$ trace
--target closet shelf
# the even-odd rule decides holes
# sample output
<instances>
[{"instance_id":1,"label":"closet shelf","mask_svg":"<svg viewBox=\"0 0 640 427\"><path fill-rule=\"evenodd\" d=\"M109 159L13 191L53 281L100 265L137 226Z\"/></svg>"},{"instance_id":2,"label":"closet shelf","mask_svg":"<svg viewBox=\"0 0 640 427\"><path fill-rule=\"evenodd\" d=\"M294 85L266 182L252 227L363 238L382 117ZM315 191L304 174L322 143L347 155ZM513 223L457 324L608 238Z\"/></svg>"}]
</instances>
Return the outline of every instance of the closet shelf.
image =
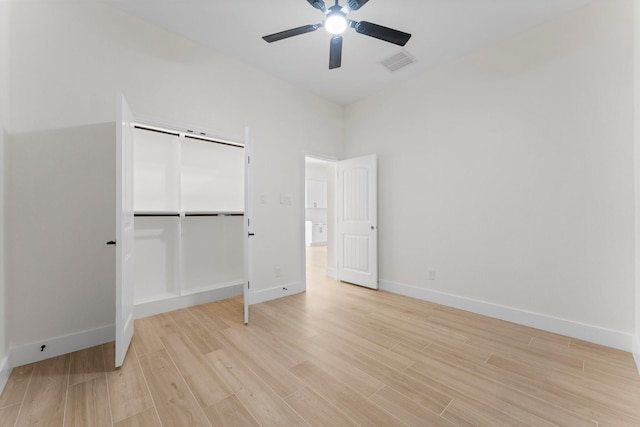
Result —
<instances>
[{"instance_id":1,"label":"closet shelf","mask_svg":"<svg viewBox=\"0 0 640 427\"><path fill-rule=\"evenodd\" d=\"M164 217L179 216L181 215L177 212L173 212L153 211L135 211L134 214L135 217Z\"/></svg>"},{"instance_id":2,"label":"closet shelf","mask_svg":"<svg viewBox=\"0 0 640 427\"><path fill-rule=\"evenodd\" d=\"M134 212L134 216L139 217L163 217L194 216L244 216L244 212L213 211L206 211L180 212L168 212L141 211L137 212Z\"/></svg>"},{"instance_id":3,"label":"closet shelf","mask_svg":"<svg viewBox=\"0 0 640 427\"><path fill-rule=\"evenodd\" d=\"M206 211L194 211L192 212L185 212L185 216L244 216L244 212L224 212L214 211L210 212Z\"/></svg>"}]
</instances>

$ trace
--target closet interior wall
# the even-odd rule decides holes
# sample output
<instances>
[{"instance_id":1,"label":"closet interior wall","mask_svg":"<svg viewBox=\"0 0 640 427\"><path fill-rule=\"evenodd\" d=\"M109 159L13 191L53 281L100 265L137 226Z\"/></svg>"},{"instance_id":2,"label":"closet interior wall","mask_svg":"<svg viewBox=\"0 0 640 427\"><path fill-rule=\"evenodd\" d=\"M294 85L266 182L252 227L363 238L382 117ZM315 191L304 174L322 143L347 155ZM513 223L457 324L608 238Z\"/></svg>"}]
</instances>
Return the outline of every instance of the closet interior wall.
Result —
<instances>
[{"instance_id":1,"label":"closet interior wall","mask_svg":"<svg viewBox=\"0 0 640 427\"><path fill-rule=\"evenodd\" d=\"M241 145L205 139L179 133L141 128L135 128L134 133L134 176L135 244L134 248L135 276L134 299L136 318L240 294L244 280L243 260L244 178L244 149Z\"/></svg>"}]
</instances>

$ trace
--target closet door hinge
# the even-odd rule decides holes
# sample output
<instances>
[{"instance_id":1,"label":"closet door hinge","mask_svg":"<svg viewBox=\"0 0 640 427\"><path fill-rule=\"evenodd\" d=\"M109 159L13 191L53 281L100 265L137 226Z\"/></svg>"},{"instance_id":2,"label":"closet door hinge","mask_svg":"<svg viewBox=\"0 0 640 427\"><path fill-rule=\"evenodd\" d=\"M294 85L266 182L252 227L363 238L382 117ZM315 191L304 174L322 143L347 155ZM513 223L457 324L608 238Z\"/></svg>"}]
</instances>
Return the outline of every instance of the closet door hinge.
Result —
<instances>
[{"instance_id":1,"label":"closet door hinge","mask_svg":"<svg viewBox=\"0 0 640 427\"><path fill-rule=\"evenodd\" d=\"M250 289L250 283L248 280L247 285L247 289Z\"/></svg>"}]
</instances>

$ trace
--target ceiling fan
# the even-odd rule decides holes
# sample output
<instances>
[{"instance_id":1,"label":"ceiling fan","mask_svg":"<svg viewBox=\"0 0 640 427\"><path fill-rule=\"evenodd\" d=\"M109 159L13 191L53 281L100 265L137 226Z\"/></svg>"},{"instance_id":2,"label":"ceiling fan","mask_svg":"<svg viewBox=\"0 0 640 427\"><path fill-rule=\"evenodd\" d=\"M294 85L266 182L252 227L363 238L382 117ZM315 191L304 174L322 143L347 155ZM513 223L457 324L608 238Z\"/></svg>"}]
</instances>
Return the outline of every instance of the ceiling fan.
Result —
<instances>
[{"instance_id":1,"label":"ceiling fan","mask_svg":"<svg viewBox=\"0 0 640 427\"><path fill-rule=\"evenodd\" d=\"M354 28L356 32L401 46L405 45L411 37L411 34L400 31L365 21L357 22L346 18L347 14L352 11L357 10L370 0L347 0L346 6L339 6L339 0L335 0L335 5L328 8L323 0L307 0L313 7L322 11L326 16L325 20L318 24L314 24L306 25L261 37L266 41L270 43L291 37L315 31L319 28L323 27L332 35L330 43L329 70L341 67L342 49L342 33L349 27Z\"/></svg>"}]
</instances>

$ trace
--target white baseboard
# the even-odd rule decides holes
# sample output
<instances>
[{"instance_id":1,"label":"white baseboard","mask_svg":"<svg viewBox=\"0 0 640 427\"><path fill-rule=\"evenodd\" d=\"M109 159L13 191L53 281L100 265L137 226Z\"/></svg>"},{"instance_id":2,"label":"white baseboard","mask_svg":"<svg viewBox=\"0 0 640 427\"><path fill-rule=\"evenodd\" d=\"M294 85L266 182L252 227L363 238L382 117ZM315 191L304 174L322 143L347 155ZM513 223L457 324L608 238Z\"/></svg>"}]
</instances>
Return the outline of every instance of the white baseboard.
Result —
<instances>
[{"instance_id":1,"label":"white baseboard","mask_svg":"<svg viewBox=\"0 0 640 427\"><path fill-rule=\"evenodd\" d=\"M256 304L283 297L303 292L306 290L304 282L296 282L293 283L268 289L256 291L252 293L251 300L251 304Z\"/></svg>"},{"instance_id":2,"label":"white baseboard","mask_svg":"<svg viewBox=\"0 0 640 427\"><path fill-rule=\"evenodd\" d=\"M0 362L0 393L1 395L10 375L12 368L10 361L10 358L7 354Z\"/></svg>"},{"instance_id":3,"label":"white baseboard","mask_svg":"<svg viewBox=\"0 0 640 427\"><path fill-rule=\"evenodd\" d=\"M11 348L9 358L11 363L11 367L20 366L50 358L113 341L115 338L115 324L105 326L67 335L40 340L40 341ZM45 345L45 348L41 351L41 345Z\"/></svg>"},{"instance_id":4,"label":"white baseboard","mask_svg":"<svg viewBox=\"0 0 640 427\"><path fill-rule=\"evenodd\" d=\"M631 352L633 345L633 334L608 329L518 309L432 290L385 280L379 280L380 290L387 291L483 315L538 329L602 345Z\"/></svg>"},{"instance_id":5,"label":"white baseboard","mask_svg":"<svg viewBox=\"0 0 640 427\"><path fill-rule=\"evenodd\" d=\"M639 373L640 375L640 338L638 335L634 335L633 338L633 352L632 350L633 356Z\"/></svg>"},{"instance_id":6,"label":"white baseboard","mask_svg":"<svg viewBox=\"0 0 640 427\"><path fill-rule=\"evenodd\" d=\"M165 299L137 304L134 307L134 318L137 319L180 309L188 307L207 303L237 296L243 294L243 283L196 293L192 293L185 295L172 297Z\"/></svg>"},{"instance_id":7,"label":"white baseboard","mask_svg":"<svg viewBox=\"0 0 640 427\"><path fill-rule=\"evenodd\" d=\"M326 275L331 278L335 280L337 279L337 272L335 268L331 267L327 267L326 270Z\"/></svg>"}]
</instances>

